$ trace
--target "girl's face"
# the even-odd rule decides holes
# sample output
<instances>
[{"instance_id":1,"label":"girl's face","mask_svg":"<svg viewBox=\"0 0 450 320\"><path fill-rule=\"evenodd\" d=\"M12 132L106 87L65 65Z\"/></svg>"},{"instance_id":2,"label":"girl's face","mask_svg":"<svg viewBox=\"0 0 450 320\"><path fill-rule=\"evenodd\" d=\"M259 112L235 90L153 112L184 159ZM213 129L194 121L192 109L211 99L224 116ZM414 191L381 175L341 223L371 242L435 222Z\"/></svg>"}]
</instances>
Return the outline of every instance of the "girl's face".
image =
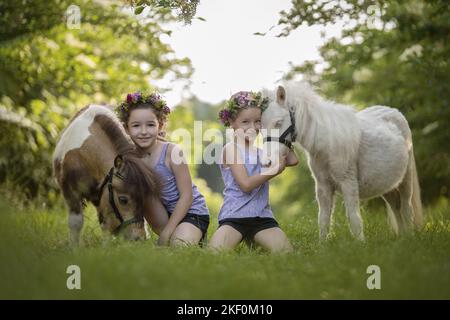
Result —
<instances>
[{"instance_id":1,"label":"girl's face","mask_svg":"<svg viewBox=\"0 0 450 320\"><path fill-rule=\"evenodd\" d=\"M160 125L156 116L154 112L150 109L136 109L131 112L127 124L126 128L128 133L136 145L143 149L149 148L156 140L158 136Z\"/></svg>"},{"instance_id":2,"label":"girl's face","mask_svg":"<svg viewBox=\"0 0 450 320\"><path fill-rule=\"evenodd\" d=\"M241 110L238 114L236 118L230 123L232 128L234 129L238 137L245 139L245 141L252 143L256 138L261 128L261 109L254 107L250 107Z\"/></svg>"}]
</instances>

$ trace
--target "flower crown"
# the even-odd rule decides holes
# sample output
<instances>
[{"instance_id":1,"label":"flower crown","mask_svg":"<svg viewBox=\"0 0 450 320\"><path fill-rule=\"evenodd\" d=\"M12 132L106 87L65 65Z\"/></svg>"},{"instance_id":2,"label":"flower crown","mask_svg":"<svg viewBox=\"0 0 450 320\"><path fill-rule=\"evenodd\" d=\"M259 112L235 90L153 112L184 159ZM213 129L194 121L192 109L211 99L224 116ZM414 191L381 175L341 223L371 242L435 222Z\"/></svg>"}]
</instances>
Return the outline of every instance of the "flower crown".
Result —
<instances>
[{"instance_id":1,"label":"flower crown","mask_svg":"<svg viewBox=\"0 0 450 320\"><path fill-rule=\"evenodd\" d=\"M161 112L165 117L170 113L170 109L167 104L158 93L155 92L147 95L143 95L139 92L134 92L136 93L127 94L125 101L120 104L117 108L117 112L122 113L128 113L133 105L142 104L150 104L156 111Z\"/></svg>"},{"instance_id":2,"label":"flower crown","mask_svg":"<svg viewBox=\"0 0 450 320\"><path fill-rule=\"evenodd\" d=\"M227 102L225 107L219 113L219 118L223 125L227 127L230 126L230 121L235 117L239 110L249 107L256 107L260 108L262 112L268 107L269 102L268 98L262 98L262 94L259 92L244 91L240 91L232 96Z\"/></svg>"}]
</instances>

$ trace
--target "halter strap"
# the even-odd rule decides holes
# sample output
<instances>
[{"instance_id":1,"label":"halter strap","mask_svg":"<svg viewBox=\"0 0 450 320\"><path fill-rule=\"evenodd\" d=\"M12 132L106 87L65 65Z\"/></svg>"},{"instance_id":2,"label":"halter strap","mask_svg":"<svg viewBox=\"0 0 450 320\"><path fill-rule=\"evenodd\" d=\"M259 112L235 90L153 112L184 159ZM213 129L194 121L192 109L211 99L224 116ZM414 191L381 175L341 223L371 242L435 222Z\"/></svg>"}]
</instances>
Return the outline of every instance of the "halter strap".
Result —
<instances>
[{"instance_id":1,"label":"halter strap","mask_svg":"<svg viewBox=\"0 0 450 320\"><path fill-rule=\"evenodd\" d=\"M112 186L112 182L113 176L115 176L124 181L124 177L119 173L114 173L114 168L113 166L105 177L99 189L99 198L100 200L104 188L106 184L108 187L109 198L109 202L111 206L116 217L120 222L119 226L114 229L112 233L115 235L119 234L122 229L127 226L133 223L138 223L143 221L143 217L140 215L132 218L128 220L125 220L118 209L114 199L114 195Z\"/></svg>"},{"instance_id":2,"label":"halter strap","mask_svg":"<svg viewBox=\"0 0 450 320\"><path fill-rule=\"evenodd\" d=\"M285 145L290 149L292 150L293 148L292 143L295 142L297 135L295 125L295 119L294 114L290 109L289 113L291 122L291 125L282 133L280 137L272 137L268 136L263 139L263 142L273 141L281 143ZM290 133L291 138L289 141L287 137Z\"/></svg>"}]
</instances>

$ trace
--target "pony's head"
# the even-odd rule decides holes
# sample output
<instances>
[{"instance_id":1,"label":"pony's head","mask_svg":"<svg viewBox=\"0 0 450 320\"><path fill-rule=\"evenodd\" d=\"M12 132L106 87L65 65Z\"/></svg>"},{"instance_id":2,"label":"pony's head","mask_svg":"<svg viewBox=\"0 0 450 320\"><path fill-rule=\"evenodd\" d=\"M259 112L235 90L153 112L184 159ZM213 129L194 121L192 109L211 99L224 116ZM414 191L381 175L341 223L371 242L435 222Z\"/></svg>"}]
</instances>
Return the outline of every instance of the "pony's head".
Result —
<instances>
[{"instance_id":1,"label":"pony's head","mask_svg":"<svg viewBox=\"0 0 450 320\"><path fill-rule=\"evenodd\" d=\"M331 108L318 108L317 106L324 104L323 98L317 95L311 85L305 81L289 81L280 86L274 91L264 91L264 95L269 97L269 106L263 113L261 118L263 137L265 134L262 162L263 165L270 165L277 162L280 156L286 155L294 142L299 142L304 148L308 148L315 144L321 137L317 135L317 125L328 127L332 124L328 120L327 112Z\"/></svg>"},{"instance_id":2,"label":"pony's head","mask_svg":"<svg viewBox=\"0 0 450 320\"><path fill-rule=\"evenodd\" d=\"M99 221L102 229L117 235L123 235L125 239L132 240L137 240L145 238L145 234L143 214L146 209L150 198L149 195L154 195L158 196L158 191L157 180L149 167L147 167L141 159L139 154L134 152L129 152L125 154L117 156L114 161L114 165L109 172L100 186L98 191L99 197L97 207Z\"/></svg>"},{"instance_id":3,"label":"pony's head","mask_svg":"<svg viewBox=\"0 0 450 320\"><path fill-rule=\"evenodd\" d=\"M293 132L291 133L289 129L292 123L291 119L289 106L287 100L286 91L283 86L278 86L276 91L263 90L263 95L269 98L269 104L266 110L262 114L261 122L262 126L262 134L264 138L263 151L261 161L262 165L266 167L270 166L277 165L281 156L285 155L289 152L292 142Z\"/></svg>"}]
</instances>

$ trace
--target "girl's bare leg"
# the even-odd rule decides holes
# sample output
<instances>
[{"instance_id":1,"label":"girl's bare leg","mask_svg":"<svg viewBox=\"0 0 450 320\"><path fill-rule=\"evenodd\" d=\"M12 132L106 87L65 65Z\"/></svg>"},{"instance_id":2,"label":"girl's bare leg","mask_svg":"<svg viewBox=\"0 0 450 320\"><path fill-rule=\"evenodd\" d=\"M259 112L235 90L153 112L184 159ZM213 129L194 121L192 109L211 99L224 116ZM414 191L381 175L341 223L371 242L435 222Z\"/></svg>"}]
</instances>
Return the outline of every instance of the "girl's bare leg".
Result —
<instances>
[{"instance_id":1,"label":"girl's bare leg","mask_svg":"<svg viewBox=\"0 0 450 320\"><path fill-rule=\"evenodd\" d=\"M254 241L259 245L273 253L280 252L292 252L293 248L285 234L281 229L277 227L273 227L268 229L262 230L255 234Z\"/></svg>"},{"instance_id":2,"label":"girl's bare leg","mask_svg":"<svg viewBox=\"0 0 450 320\"><path fill-rule=\"evenodd\" d=\"M208 248L216 250L229 250L235 247L241 242L242 238L242 234L232 227L228 225L224 225L220 227L213 235L209 243Z\"/></svg>"},{"instance_id":3,"label":"girl's bare leg","mask_svg":"<svg viewBox=\"0 0 450 320\"><path fill-rule=\"evenodd\" d=\"M182 222L176 228L171 237L170 244L172 246L195 245L199 243L202 237L202 231L197 227L190 223Z\"/></svg>"}]
</instances>

